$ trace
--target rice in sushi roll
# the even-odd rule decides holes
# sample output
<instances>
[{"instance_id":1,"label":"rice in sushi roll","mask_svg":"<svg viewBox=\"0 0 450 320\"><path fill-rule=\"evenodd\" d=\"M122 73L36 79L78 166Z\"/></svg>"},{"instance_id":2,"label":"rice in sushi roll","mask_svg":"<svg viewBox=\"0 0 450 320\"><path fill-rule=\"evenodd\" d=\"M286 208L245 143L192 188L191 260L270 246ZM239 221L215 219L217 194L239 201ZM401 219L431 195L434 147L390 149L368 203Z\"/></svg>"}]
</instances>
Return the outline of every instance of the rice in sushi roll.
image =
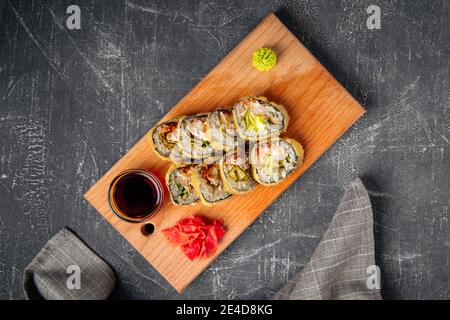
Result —
<instances>
[{"instance_id":1,"label":"rice in sushi roll","mask_svg":"<svg viewBox=\"0 0 450 320\"><path fill-rule=\"evenodd\" d=\"M212 147L217 150L223 150L227 151L232 149L238 144L237 133L235 129L235 125L231 108L225 108L216 110L210 113L208 117L208 123L210 139Z\"/></svg>"},{"instance_id":2,"label":"rice in sushi roll","mask_svg":"<svg viewBox=\"0 0 450 320\"><path fill-rule=\"evenodd\" d=\"M265 185L273 185L279 183L287 176L293 172L297 167L301 165L303 161L304 153L302 146L296 141L292 139L279 139L281 140L269 141L264 141L256 143L253 147L250 156L250 160L252 167L253 178L259 183Z\"/></svg>"},{"instance_id":3,"label":"rice in sushi roll","mask_svg":"<svg viewBox=\"0 0 450 320\"><path fill-rule=\"evenodd\" d=\"M211 145L210 140L207 122L208 116L207 112L199 114L181 117L178 123L177 132L177 137L181 150L186 158L201 159L209 157L214 154L214 149Z\"/></svg>"},{"instance_id":4,"label":"rice in sushi roll","mask_svg":"<svg viewBox=\"0 0 450 320\"><path fill-rule=\"evenodd\" d=\"M256 182L252 176L252 171L247 153L243 150L236 147L235 149L226 153L221 159L219 164L220 168L220 173L226 190L231 193L236 194L245 193L250 191L256 186Z\"/></svg>"},{"instance_id":5,"label":"rice in sushi roll","mask_svg":"<svg viewBox=\"0 0 450 320\"><path fill-rule=\"evenodd\" d=\"M284 107L273 102L269 102L265 97L245 97L238 101L233 108L233 115L235 124L239 134L244 140L251 141L257 141L280 135L283 132L287 129L289 121L289 116Z\"/></svg>"},{"instance_id":6,"label":"rice in sushi roll","mask_svg":"<svg viewBox=\"0 0 450 320\"><path fill-rule=\"evenodd\" d=\"M176 205L185 205L192 204L198 201L199 197L193 185L193 176L195 172L195 165L181 166L172 165L168 170L166 174L166 182L172 202Z\"/></svg>"},{"instance_id":7,"label":"rice in sushi roll","mask_svg":"<svg viewBox=\"0 0 450 320\"><path fill-rule=\"evenodd\" d=\"M211 206L230 197L232 194L225 190L224 183L220 175L220 169L218 163L215 162L210 164L204 164L198 165L196 169L196 173L194 177L194 185L202 203L206 206Z\"/></svg>"},{"instance_id":8,"label":"rice in sushi roll","mask_svg":"<svg viewBox=\"0 0 450 320\"><path fill-rule=\"evenodd\" d=\"M173 151L176 156L177 146L177 131L178 119L173 119L157 125L151 129L150 134L150 143L152 147L160 158L173 161L171 154Z\"/></svg>"}]
</instances>

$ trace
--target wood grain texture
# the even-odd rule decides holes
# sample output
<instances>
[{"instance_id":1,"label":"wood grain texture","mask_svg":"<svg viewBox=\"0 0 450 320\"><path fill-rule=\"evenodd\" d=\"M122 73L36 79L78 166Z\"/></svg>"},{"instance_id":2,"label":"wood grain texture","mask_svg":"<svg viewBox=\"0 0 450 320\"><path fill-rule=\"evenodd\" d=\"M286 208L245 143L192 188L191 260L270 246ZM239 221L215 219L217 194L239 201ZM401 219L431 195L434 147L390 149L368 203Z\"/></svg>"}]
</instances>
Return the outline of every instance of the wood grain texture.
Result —
<instances>
[{"instance_id":1,"label":"wood grain texture","mask_svg":"<svg viewBox=\"0 0 450 320\"><path fill-rule=\"evenodd\" d=\"M286 107L291 117L289 128L283 136L294 138L301 142L305 150L305 161L297 170L280 184L273 187L258 186L251 193L234 196L216 206L208 208L199 204L186 207L176 207L170 201L166 190L164 203L160 211L151 221L155 224L156 232L150 236L144 236L141 231L142 224L133 224L122 221L111 212L107 200L107 193L111 181L121 171L132 168L139 168L151 171L163 178L170 163L157 158L150 148L147 134L96 183L85 195L86 200L100 212L164 277L175 289L181 292L286 189L308 168L363 114L364 110L352 97L326 70L279 20L272 14L266 18L235 48L188 94L166 114L161 122L179 115L209 111L222 106L230 105L241 97L249 95L263 95ZM191 214L200 214L205 216L223 219L227 232L214 256L194 262L189 261L178 247L171 246L160 231L175 224L179 220ZM253 51L264 46L274 48L278 55L278 63L276 68L270 72L260 73L253 68L250 62Z\"/></svg>"}]
</instances>

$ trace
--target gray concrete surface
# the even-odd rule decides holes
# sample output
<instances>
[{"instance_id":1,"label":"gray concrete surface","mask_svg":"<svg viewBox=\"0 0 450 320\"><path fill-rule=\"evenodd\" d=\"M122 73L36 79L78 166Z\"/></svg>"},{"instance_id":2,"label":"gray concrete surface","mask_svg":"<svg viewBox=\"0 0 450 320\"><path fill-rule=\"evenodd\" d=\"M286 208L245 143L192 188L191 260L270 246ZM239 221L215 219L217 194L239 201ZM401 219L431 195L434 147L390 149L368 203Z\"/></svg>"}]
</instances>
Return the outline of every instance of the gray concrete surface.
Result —
<instances>
[{"instance_id":1,"label":"gray concrete surface","mask_svg":"<svg viewBox=\"0 0 450 320\"><path fill-rule=\"evenodd\" d=\"M449 1L246 1L93 1L0 1L0 299L22 299L21 274L23 269L50 237L65 226L70 227L116 270L119 284L111 297L115 299L192 299L263 299L269 297L306 264L330 221L346 183L358 173L369 189L374 209L377 261L382 269L382 297L393 299L420 298L448 299L450 295L450 237L449 222L450 162ZM177 294L116 231L82 199L82 194L132 146L140 137L272 10L367 110L367 114L274 204L181 295ZM72 4L79 4L82 16L81 30L68 30L66 8ZM368 30L366 9L372 3L381 7L381 30Z\"/></svg>"}]
</instances>

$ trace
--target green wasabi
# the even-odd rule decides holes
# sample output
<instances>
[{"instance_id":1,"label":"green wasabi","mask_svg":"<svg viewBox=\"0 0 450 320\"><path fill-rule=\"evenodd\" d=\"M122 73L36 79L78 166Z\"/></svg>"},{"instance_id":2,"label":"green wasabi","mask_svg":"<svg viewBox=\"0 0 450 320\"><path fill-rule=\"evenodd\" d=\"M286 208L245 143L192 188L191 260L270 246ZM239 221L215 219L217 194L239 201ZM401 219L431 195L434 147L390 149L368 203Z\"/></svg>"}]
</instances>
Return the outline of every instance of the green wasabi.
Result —
<instances>
[{"instance_id":1,"label":"green wasabi","mask_svg":"<svg viewBox=\"0 0 450 320\"><path fill-rule=\"evenodd\" d=\"M275 51L270 48L263 47L255 51L252 58L252 63L255 68L259 71L268 71L270 70L276 65L277 61L277 57Z\"/></svg>"}]
</instances>

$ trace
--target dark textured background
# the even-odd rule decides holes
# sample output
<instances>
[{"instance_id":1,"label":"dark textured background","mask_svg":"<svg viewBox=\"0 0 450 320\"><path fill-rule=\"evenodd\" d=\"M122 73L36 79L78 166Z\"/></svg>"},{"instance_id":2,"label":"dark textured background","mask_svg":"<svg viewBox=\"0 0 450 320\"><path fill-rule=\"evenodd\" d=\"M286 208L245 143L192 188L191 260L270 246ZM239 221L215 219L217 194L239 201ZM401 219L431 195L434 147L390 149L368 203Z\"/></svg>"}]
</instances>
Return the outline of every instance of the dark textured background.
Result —
<instances>
[{"instance_id":1,"label":"dark textured background","mask_svg":"<svg viewBox=\"0 0 450 320\"><path fill-rule=\"evenodd\" d=\"M330 221L346 183L358 173L369 189L374 208L377 261L382 271L382 293L384 298L450 298L450 235L449 226L450 162L449 1L380 1L376 0L318 1L139 1L0 1L0 283L0 298L23 298L20 273L48 239L64 226L69 226L117 271L118 284L112 298L197 298L201 299L268 298L306 264ZM177 294L116 231L82 199L82 194L158 120L271 11L277 15L367 110L367 114L274 204L181 295ZM79 4L82 12L82 30L66 30L66 7L71 4ZM382 12L381 30L367 30L365 9L371 4L380 5Z\"/></svg>"}]
</instances>

